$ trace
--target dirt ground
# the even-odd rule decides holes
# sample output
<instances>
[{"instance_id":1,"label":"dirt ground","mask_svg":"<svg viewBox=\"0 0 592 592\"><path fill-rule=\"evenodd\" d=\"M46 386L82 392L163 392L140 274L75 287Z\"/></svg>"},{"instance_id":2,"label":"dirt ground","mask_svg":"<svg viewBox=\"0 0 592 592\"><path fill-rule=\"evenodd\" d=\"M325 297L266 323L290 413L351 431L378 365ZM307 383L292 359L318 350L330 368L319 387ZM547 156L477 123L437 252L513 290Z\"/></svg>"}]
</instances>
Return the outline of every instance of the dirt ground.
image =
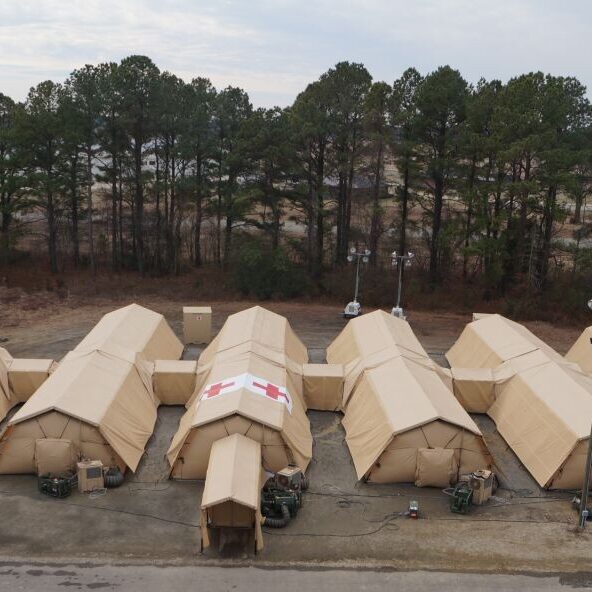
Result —
<instances>
[{"instance_id":1,"label":"dirt ground","mask_svg":"<svg viewBox=\"0 0 592 592\"><path fill-rule=\"evenodd\" d=\"M502 486L486 507L475 507L467 517L449 513L448 499L440 490L409 485L371 485L357 483L351 458L346 446L339 413L309 412L315 445L310 471L311 486L300 514L285 530L265 531L265 550L254 558L243 544L228 545L220 555L215 547L200 556L198 514L203 482L169 482L165 454L184 409L180 407L160 407L155 431L136 475L128 474L124 486L96 499L76 492L64 501L47 498L38 493L34 476L0 476L0 556L78 560L90 558L112 562L199 563L286 566L308 565L491 572L589 572L592 553L592 528L579 535L575 530L576 516L570 505L571 494L541 491L486 417L476 417L497 464ZM12 324L0 325L0 343L16 356L60 358L86 334L104 313L128 302L97 298L82 304L53 307L51 315L43 306L32 310L15 305ZM271 303L267 307L286 316L309 349L311 361L323 362L327 345L344 326L339 307L303 304ZM409 321L433 359L445 364L443 355L469 320L470 316L410 312ZM563 354L579 335L579 329L554 327L546 323L527 323L530 329ZM155 296L137 298L137 302L164 314L180 336L183 303ZM214 330L219 329L228 315L251 305L247 302L207 302L214 308ZM402 516L412 499L419 501L422 519L415 521ZM193 359L200 351L191 347L184 356Z\"/></svg>"}]
</instances>

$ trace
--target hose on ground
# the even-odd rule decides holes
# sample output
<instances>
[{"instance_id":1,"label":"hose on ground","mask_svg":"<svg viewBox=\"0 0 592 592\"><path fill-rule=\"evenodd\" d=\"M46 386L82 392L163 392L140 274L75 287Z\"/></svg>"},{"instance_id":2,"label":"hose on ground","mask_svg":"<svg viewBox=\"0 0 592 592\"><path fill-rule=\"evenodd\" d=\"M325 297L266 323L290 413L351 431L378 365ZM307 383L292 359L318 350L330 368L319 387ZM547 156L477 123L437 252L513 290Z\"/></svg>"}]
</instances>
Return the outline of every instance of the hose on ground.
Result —
<instances>
[{"instance_id":1,"label":"hose on ground","mask_svg":"<svg viewBox=\"0 0 592 592\"><path fill-rule=\"evenodd\" d=\"M301 486L301 490L304 491L308 490L309 486L309 479L307 475L303 474L302 477Z\"/></svg>"},{"instance_id":2,"label":"hose on ground","mask_svg":"<svg viewBox=\"0 0 592 592\"><path fill-rule=\"evenodd\" d=\"M264 526L272 528L282 528L286 526L290 522L291 518L290 512L288 507L286 504L282 504L281 508L282 518L265 517Z\"/></svg>"},{"instance_id":3,"label":"hose on ground","mask_svg":"<svg viewBox=\"0 0 592 592\"><path fill-rule=\"evenodd\" d=\"M106 488L117 488L122 484L124 480L124 476L122 472L117 468L112 468L108 470L104 478L104 483Z\"/></svg>"}]
</instances>

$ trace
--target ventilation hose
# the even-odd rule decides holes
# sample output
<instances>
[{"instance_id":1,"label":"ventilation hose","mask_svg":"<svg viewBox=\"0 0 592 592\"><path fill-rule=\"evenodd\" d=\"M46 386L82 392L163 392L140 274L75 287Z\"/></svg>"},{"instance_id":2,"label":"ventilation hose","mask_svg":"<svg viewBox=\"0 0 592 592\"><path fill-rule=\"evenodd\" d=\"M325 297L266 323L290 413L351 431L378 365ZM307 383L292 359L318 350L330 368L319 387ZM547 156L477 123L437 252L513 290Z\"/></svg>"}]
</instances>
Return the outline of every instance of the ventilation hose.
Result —
<instances>
[{"instance_id":1,"label":"ventilation hose","mask_svg":"<svg viewBox=\"0 0 592 592\"><path fill-rule=\"evenodd\" d=\"M265 517L264 526L267 526L271 528L282 528L286 526L290 522L291 518L290 512L288 506L282 503L281 509L282 517L280 518Z\"/></svg>"},{"instance_id":2,"label":"ventilation hose","mask_svg":"<svg viewBox=\"0 0 592 592\"><path fill-rule=\"evenodd\" d=\"M124 480L124 476L122 472L117 468L112 468L108 470L104 478L104 483L106 488L117 488L122 484Z\"/></svg>"}]
</instances>

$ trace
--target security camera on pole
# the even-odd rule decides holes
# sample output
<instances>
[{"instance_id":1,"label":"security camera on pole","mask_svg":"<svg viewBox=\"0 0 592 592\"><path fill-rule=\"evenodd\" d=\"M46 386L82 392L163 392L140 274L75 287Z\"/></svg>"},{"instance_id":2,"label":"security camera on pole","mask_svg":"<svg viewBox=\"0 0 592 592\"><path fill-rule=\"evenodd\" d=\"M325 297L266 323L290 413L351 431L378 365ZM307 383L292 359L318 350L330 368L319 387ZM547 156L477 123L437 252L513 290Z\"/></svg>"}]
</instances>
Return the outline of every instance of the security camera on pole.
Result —
<instances>
[{"instance_id":1,"label":"security camera on pole","mask_svg":"<svg viewBox=\"0 0 592 592\"><path fill-rule=\"evenodd\" d=\"M391 314L404 320L406 318L403 310L400 305L402 289L402 272L403 266L410 267L415 256L415 254L409 251L406 255L404 254L399 255L396 250L391 254L392 264L393 267L398 266L399 273L398 276L397 293L396 306L392 308Z\"/></svg>"},{"instance_id":2,"label":"security camera on pole","mask_svg":"<svg viewBox=\"0 0 592 592\"><path fill-rule=\"evenodd\" d=\"M361 314L361 306L358 301L359 281L360 260L363 263L368 263L371 251L366 249L364 252L357 252L355 247L350 247L350 254L346 257L349 262L356 260L356 276L354 297L353 301L349 302L345 308L343 315L346 318L355 318Z\"/></svg>"}]
</instances>

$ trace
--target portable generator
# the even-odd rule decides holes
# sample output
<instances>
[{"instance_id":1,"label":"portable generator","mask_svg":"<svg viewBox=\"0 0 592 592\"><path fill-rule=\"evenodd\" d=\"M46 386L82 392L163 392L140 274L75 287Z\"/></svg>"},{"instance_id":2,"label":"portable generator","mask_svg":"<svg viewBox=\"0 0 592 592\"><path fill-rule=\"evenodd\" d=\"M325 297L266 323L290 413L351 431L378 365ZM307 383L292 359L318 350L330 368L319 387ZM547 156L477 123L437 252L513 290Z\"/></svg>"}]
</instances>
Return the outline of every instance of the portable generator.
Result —
<instances>
[{"instance_id":1,"label":"portable generator","mask_svg":"<svg viewBox=\"0 0 592 592\"><path fill-rule=\"evenodd\" d=\"M262 491L261 500L261 512L265 519L264 525L274 528L280 528L286 526L292 518L296 516L302 504L302 492L306 490L308 486L307 478L299 468L290 466L273 475L266 483Z\"/></svg>"},{"instance_id":2,"label":"portable generator","mask_svg":"<svg viewBox=\"0 0 592 592\"><path fill-rule=\"evenodd\" d=\"M77 483L76 475L66 474L47 474L39 476L38 480L38 489L42 494L57 498L64 498L70 495L73 487L76 487Z\"/></svg>"}]
</instances>

